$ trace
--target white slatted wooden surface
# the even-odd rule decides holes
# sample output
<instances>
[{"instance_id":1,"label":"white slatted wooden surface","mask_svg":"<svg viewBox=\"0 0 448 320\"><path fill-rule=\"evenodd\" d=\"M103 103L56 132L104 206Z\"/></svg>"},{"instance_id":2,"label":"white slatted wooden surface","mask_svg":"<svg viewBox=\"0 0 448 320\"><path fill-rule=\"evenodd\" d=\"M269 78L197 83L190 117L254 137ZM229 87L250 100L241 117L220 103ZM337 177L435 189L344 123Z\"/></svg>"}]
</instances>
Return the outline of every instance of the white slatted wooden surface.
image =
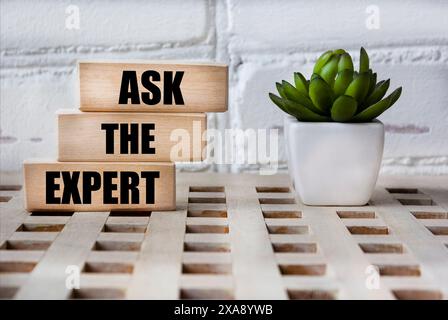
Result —
<instances>
[{"instance_id":1,"label":"white slatted wooden surface","mask_svg":"<svg viewBox=\"0 0 448 320\"><path fill-rule=\"evenodd\" d=\"M22 194L15 175L2 175L0 194L0 297L22 299L112 298L147 299L202 299L206 298L255 299L448 299L448 177L382 177L368 206L358 207L308 207L301 204L291 191L288 176L229 175L200 173L179 173L177 179L177 211L153 212L31 213L24 212ZM79 266L81 272L81 289L66 288L67 265ZM367 285L372 279L372 269L379 272L379 286L373 289Z\"/></svg>"}]
</instances>

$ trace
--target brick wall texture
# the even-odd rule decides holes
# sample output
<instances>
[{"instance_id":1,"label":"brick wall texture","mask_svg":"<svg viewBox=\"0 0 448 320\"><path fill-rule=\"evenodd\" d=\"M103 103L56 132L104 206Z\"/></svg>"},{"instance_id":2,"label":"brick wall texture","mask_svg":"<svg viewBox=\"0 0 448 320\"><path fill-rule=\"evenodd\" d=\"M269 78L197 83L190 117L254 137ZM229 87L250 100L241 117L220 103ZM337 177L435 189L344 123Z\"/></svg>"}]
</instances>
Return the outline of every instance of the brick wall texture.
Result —
<instances>
[{"instance_id":1,"label":"brick wall texture","mask_svg":"<svg viewBox=\"0 0 448 320\"><path fill-rule=\"evenodd\" d=\"M383 79L392 78L392 88L402 85L404 89L402 97L395 106L380 117L386 126L386 141L382 172L402 174L448 174L448 0L356 0L322 1L290 0L277 1L259 0L192 0L66 1L0 0L1 85L0 132L0 169L8 171L20 170L22 161L28 157L56 157L56 119L54 113L59 108L78 108L76 61L80 59L168 59L217 61L229 64L229 111L223 114L210 114L209 121L210 128L282 128L282 113L267 99L267 92L275 90L275 80L292 79L292 71L303 71L308 75L316 57L323 51L343 47L357 58L360 46L366 47L371 57L372 66ZM244 165L236 164L225 167L203 164L182 166L183 170L214 170L239 172L250 169ZM282 139L280 139L281 167L286 168Z\"/></svg>"}]
</instances>

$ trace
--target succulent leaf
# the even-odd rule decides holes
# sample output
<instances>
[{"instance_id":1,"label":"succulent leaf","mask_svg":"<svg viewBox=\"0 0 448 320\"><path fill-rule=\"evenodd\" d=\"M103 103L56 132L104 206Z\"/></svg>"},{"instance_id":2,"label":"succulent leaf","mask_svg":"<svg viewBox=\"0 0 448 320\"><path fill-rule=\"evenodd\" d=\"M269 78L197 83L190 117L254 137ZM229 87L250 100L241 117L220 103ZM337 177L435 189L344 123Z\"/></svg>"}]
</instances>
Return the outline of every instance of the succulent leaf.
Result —
<instances>
[{"instance_id":1,"label":"succulent leaf","mask_svg":"<svg viewBox=\"0 0 448 320\"><path fill-rule=\"evenodd\" d=\"M286 99L287 98L283 88L282 84L281 84L277 82L276 83L276 87L278 92L283 99Z\"/></svg>"},{"instance_id":2,"label":"succulent leaf","mask_svg":"<svg viewBox=\"0 0 448 320\"><path fill-rule=\"evenodd\" d=\"M348 86L353 80L353 71L348 69L346 69L339 72L335 81L333 89L334 93L336 97L343 95L346 90Z\"/></svg>"},{"instance_id":3,"label":"succulent leaf","mask_svg":"<svg viewBox=\"0 0 448 320\"><path fill-rule=\"evenodd\" d=\"M377 73L371 73L370 82L369 84L369 88L367 96L370 96L373 91L374 91L377 81ZM370 72L372 72L371 69Z\"/></svg>"},{"instance_id":4,"label":"succulent leaf","mask_svg":"<svg viewBox=\"0 0 448 320\"><path fill-rule=\"evenodd\" d=\"M387 80L382 82L377 85L371 94L367 98L365 101L364 105L367 107L381 100L385 95L389 87L390 83L390 79Z\"/></svg>"},{"instance_id":5,"label":"succulent leaf","mask_svg":"<svg viewBox=\"0 0 448 320\"><path fill-rule=\"evenodd\" d=\"M320 122L332 121L331 120L331 119L325 116L320 115L316 113L315 113L304 106L296 102L290 100L286 100L285 103L286 106L291 113L292 114L301 121Z\"/></svg>"},{"instance_id":6,"label":"succulent leaf","mask_svg":"<svg viewBox=\"0 0 448 320\"><path fill-rule=\"evenodd\" d=\"M310 83L313 79L317 78L321 78L319 74L315 73L313 73L309 81Z\"/></svg>"},{"instance_id":7,"label":"succulent leaf","mask_svg":"<svg viewBox=\"0 0 448 320\"><path fill-rule=\"evenodd\" d=\"M368 122L374 119L380 115L389 108L397 101L400 96L402 91L402 86L393 91L390 95L384 99L370 106L364 110L353 117L351 121L356 122Z\"/></svg>"},{"instance_id":8,"label":"succulent leaf","mask_svg":"<svg viewBox=\"0 0 448 320\"><path fill-rule=\"evenodd\" d=\"M333 51L333 54L336 54L341 55L346 53L347 52L343 49L337 49Z\"/></svg>"},{"instance_id":9,"label":"succulent leaf","mask_svg":"<svg viewBox=\"0 0 448 320\"><path fill-rule=\"evenodd\" d=\"M312 101L315 106L320 110L326 114L328 114L330 110L331 106L333 102L333 95L331 87L320 77L316 77L310 81L309 94Z\"/></svg>"},{"instance_id":10,"label":"succulent leaf","mask_svg":"<svg viewBox=\"0 0 448 320\"><path fill-rule=\"evenodd\" d=\"M390 107L391 106L400 98L402 91L402 87L399 87L390 94L391 103Z\"/></svg>"},{"instance_id":11,"label":"succulent leaf","mask_svg":"<svg viewBox=\"0 0 448 320\"><path fill-rule=\"evenodd\" d=\"M283 89L287 99L298 103L306 107L316 113L321 114L322 114L322 111L315 107L313 103L310 99L309 97L304 95L288 82L283 80L282 85Z\"/></svg>"},{"instance_id":12,"label":"succulent leaf","mask_svg":"<svg viewBox=\"0 0 448 320\"><path fill-rule=\"evenodd\" d=\"M338 55L333 55L333 56L329 62L322 67L319 73L319 74L326 83L331 87L333 86L335 77L338 71L338 65L340 56Z\"/></svg>"},{"instance_id":13,"label":"succulent leaf","mask_svg":"<svg viewBox=\"0 0 448 320\"><path fill-rule=\"evenodd\" d=\"M347 88L344 94L352 97L357 100L358 104L361 104L368 92L370 80L370 74L368 72L362 73L351 82Z\"/></svg>"},{"instance_id":14,"label":"succulent leaf","mask_svg":"<svg viewBox=\"0 0 448 320\"><path fill-rule=\"evenodd\" d=\"M308 96L309 83L308 82L304 76L299 72L295 72L294 75L294 81L296 89L301 93L307 96Z\"/></svg>"},{"instance_id":15,"label":"succulent leaf","mask_svg":"<svg viewBox=\"0 0 448 320\"><path fill-rule=\"evenodd\" d=\"M272 93L269 93L269 96L272 102L278 106L281 110L287 113L289 113L285 106L282 98Z\"/></svg>"},{"instance_id":16,"label":"succulent leaf","mask_svg":"<svg viewBox=\"0 0 448 320\"><path fill-rule=\"evenodd\" d=\"M347 53L345 53L341 55L338 65L338 72L340 72L347 69L353 71L354 69L352 60L351 56Z\"/></svg>"},{"instance_id":17,"label":"succulent leaf","mask_svg":"<svg viewBox=\"0 0 448 320\"><path fill-rule=\"evenodd\" d=\"M377 82L375 86L376 87L377 87L384 83L385 81L386 80L382 80L378 82Z\"/></svg>"},{"instance_id":18,"label":"succulent leaf","mask_svg":"<svg viewBox=\"0 0 448 320\"><path fill-rule=\"evenodd\" d=\"M361 47L360 52L360 62L359 73L363 73L368 71L369 69L369 58L367 53L363 47Z\"/></svg>"},{"instance_id":19,"label":"succulent leaf","mask_svg":"<svg viewBox=\"0 0 448 320\"><path fill-rule=\"evenodd\" d=\"M331 109L331 117L334 121L341 122L346 122L350 120L355 114L357 109L357 101L353 98L349 96L343 95L335 100Z\"/></svg>"},{"instance_id":20,"label":"succulent leaf","mask_svg":"<svg viewBox=\"0 0 448 320\"><path fill-rule=\"evenodd\" d=\"M313 72L318 74L323 66L330 60L333 54L334 53L330 50L325 52L317 59L317 60L314 67Z\"/></svg>"}]
</instances>

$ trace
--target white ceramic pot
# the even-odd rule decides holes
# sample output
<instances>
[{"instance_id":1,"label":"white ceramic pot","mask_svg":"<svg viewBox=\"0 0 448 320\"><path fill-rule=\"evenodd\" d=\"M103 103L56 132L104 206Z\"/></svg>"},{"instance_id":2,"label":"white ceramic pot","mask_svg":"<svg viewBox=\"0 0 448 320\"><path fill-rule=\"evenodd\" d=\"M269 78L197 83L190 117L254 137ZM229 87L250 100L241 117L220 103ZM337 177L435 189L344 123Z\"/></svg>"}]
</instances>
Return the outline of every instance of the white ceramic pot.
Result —
<instances>
[{"instance_id":1,"label":"white ceramic pot","mask_svg":"<svg viewBox=\"0 0 448 320\"><path fill-rule=\"evenodd\" d=\"M384 142L384 126L378 119L368 123L298 122L294 117L287 115L284 120L285 139L288 153L288 165L295 189L304 204L311 205L357 206L364 205L369 201L377 180L382 158Z\"/></svg>"}]
</instances>

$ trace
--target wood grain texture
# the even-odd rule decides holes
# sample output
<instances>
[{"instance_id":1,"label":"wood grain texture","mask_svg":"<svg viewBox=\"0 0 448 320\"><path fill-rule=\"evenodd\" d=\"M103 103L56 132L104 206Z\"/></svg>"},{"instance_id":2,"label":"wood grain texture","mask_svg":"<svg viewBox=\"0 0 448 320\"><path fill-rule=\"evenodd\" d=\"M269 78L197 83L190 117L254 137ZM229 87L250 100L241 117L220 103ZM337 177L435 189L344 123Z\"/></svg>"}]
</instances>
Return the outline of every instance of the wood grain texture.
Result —
<instances>
[{"instance_id":1,"label":"wood grain texture","mask_svg":"<svg viewBox=\"0 0 448 320\"><path fill-rule=\"evenodd\" d=\"M80 95L80 109L84 111L100 111L127 112L131 111L142 112L221 112L227 111L228 91L228 69L227 65L208 63L209 64L193 63L150 61L141 63L99 62L79 62ZM119 104L119 96L123 70L136 71L138 80L142 73L148 70L154 70L160 73L161 78L159 83L163 83L163 71L183 71L184 73L180 87L185 105L163 105L163 89L161 103L156 105L136 104ZM148 92L139 81L139 91Z\"/></svg>"},{"instance_id":2,"label":"wood grain texture","mask_svg":"<svg viewBox=\"0 0 448 320\"><path fill-rule=\"evenodd\" d=\"M175 167L173 163L106 163L84 162L59 162L48 160L32 160L24 162L24 169L26 209L30 211L99 211L122 210L171 210L175 208ZM46 173L50 171L68 171L71 175L76 171L81 172L78 184L78 190L82 194L82 183L83 172L91 171L98 172L101 176L101 186L99 190L91 192L91 203L73 204L74 200L70 199L70 204L46 204ZM154 194L155 200L154 204L146 204L146 179L140 178L138 183L139 197L139 203L133 204L129 204L121 203L122 199L120 193L121 183L119 174L124 171L135 172L140 176L143 171L154 171L159 172L159 178L154 179ZM103 196L104 186L104 171L118 172L118 178L113 178L113 183L116 184L116 190L112 191L112 195L118 198L118 204L105 204ZM64 188L64 183L62 178L56 178L55 182L60 185L60 189L53 194L60 198Z\"/></svg>"},{"instance_id":3,"label":"wood grain texture","mask_svg":"<svg viewBox=\"0 0 448 320\"><path fill-rule=\"evenodd\" d=\"M163 162L188 161L202 161L206 142L202 140L202 135L206 128L206 114L170 114L130 113L88 113L75 111L60 111L58 115L58 132L59 136L58 155L58 161L159 161ZM138 153L130 154L130 146L127 153L120 154L120 129L114 130L114 147L113 154L106 153L106 130L102 130L102 124L138 124ZM149 141L149 146L156 149L154 154L142 154L142 138L140 134L142 130L140 124L150 124L154 124L154 130L150 130L150 134L154 136L154 141Z\"/></svg>"}]
</instances>

